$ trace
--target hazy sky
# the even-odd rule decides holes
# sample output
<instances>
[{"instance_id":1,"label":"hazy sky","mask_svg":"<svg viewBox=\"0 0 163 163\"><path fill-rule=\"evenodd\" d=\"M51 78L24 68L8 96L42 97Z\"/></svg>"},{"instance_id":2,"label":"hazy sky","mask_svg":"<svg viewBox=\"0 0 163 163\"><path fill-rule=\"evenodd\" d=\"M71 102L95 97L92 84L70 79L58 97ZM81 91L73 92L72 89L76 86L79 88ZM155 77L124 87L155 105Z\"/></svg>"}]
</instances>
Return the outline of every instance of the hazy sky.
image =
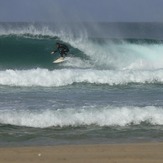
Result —
<instances>
[{"instance_id":1,"label":"hazy sky","mask_svg":"<svg viewBox=\"0 0 163 163\"><path fill-rule=\"evenodd\" d=\"M7 21L44 21L48 22L65 21L98 21L117 22L122 21L120 22L137 21L150 22L156 21L163 22L163 0L0 0L0 22Z\"/></svg>"}]
</instances>

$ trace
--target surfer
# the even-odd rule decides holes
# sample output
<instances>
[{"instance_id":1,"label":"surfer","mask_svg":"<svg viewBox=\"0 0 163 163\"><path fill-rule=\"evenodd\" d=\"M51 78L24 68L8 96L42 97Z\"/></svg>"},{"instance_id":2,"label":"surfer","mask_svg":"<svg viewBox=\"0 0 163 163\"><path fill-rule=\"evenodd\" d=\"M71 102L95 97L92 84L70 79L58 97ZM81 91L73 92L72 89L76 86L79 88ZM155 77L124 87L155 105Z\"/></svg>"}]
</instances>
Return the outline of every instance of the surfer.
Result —
<instances>
[{"instance_id":1,"label":"surfer","mask_svg":"<svg viewBox=\"0 0 163 163\"><path fill-rule=\"evenodd\" d=\"M65 58L63 57L67 56L68 51L69 53L69 49L65 44L57 43L56 44L57 49L51 52L51 54L53 54L57 52L59 52L61 56L61 57Z\"/></svg>"}]
</instances>

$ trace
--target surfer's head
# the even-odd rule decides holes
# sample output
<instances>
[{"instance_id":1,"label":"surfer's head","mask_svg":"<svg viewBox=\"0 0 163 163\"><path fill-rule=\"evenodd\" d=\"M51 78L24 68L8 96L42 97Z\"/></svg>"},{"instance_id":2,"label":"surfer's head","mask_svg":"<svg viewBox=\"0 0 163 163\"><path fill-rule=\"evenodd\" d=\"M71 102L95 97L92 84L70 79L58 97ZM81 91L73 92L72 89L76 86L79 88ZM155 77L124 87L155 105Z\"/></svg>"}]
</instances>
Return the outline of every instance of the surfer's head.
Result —
<instances>
[{"instance_id":1,"label":"surfer's head","mask_svg":"<svg viewBox=\"0 0 163 163\"><path fill-rule=\"evenodd\" d=\"M60 43L57 42L56 45L58 48L60 45Z\"/></svg>"}]
</instances>

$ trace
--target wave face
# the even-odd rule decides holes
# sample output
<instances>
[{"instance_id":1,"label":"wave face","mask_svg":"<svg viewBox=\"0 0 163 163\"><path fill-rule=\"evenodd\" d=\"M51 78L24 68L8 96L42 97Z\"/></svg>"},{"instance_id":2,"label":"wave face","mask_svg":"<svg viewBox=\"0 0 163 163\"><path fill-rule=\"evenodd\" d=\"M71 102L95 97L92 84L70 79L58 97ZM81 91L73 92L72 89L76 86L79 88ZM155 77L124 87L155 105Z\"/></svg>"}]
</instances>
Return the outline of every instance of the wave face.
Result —
<instances>
[{"instance_id":1,"label":"wave face","mask_svg":"<svg viewBox=\"0 0 163 163\"><path fill-rule=\"evenodd\" d=\"M1 50L0 57L0 61L1 69L19 68L23 69L40 67L41 68L55 68L59 67L51 63L59 54L55 56L50 55L50 53L55 47L55 43L58 41L62 42L66 44L70 47L71 59L66 63L62 66L71 67L87 68L114 69L157 69L163 67L163 58L162 54L163 48L163 44L161 41L149 40L141 40L137 39L123 40L124 39L117 40L113 40L104 38L102 39L94 38L92 39L88 38L87 32L82 32L78 34L78 37L75 37L74 34L69 31L56 31L47 26L39 27L32 25L25 26L12 28L8 27L4 28L1 27L0 34L0 46Z\"/></svg>"},{"instance_id":2,"label":"wave face","mask_svg":"<svg viewBox=\"0 0 163 163\"><path fill-rule=\"evenodd\" d=\"M1 50L0 59L1 68L18 68L32 68L36 67L45 68L51 68L53 59L60 56L58 54L55 56L50 55L50 53L53 49L56 42L59 41L66 43L70 48L70 58L63 66L69 67L90 68L113 69L117 69L121 70L126 69L157 69L163 67L163 58L162 54L163 48L163 44L161 43L147 44L149 43L132 43L125 41L116 42L106 40L104 43L99 42L88 39L81 39L83 40L64 38L58 37L50 38L50 36L41 36L38 38L35 36L31 36L30 38L26 38L26 36L8 35L6 36L0 36L0 46ZM53 67L57 67L54 64Z\"/></svg>"}]
</instances>

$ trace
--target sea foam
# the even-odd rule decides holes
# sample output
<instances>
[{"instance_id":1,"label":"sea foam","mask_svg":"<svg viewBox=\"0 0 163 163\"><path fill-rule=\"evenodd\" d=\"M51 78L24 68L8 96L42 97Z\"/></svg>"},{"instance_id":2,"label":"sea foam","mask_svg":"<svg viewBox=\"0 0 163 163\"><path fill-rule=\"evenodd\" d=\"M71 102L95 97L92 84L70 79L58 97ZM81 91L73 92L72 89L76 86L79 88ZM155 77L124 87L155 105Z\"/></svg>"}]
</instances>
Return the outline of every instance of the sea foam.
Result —
<instances>
[{"instance_id":1,"label":"sea foam","mask_svg":"<svg viewBox=\"0 0 163 163\"><path fill-rule=\"evenodd\" d=\"M71 85L75 83L79 83L100 84L107 84L111 86L114 85L126 85L132 83L144 84L148 83L152 84L153 83L157 83L162 84L163 82L163 71L162 69L149 71L149 70L144 71L134 70L105 70L83 69L65 69L53 70L51 71L47 69L41 69L37 68L39 69L23 70L10 70L0 71L0 85L15 86L22 86L29 87L34 86L51 87L55 87Z\"/></svg>"},{"instance_id":2,"label":"sea foam","mask_svg":"<svg viewBox=\"0 0 163 163\"><path fill-rule=\"evenodd\" d=\"M108 106L99 108L99 107L93 106L92 107L74 108L61 109L53 110L47 109L43 111L22 110L7 110L1 110L0 119L0 123L3 124L7 124L19 126L36 127L40 128L55 127L66 127L71 126L75 127L92 125L103 126L119 126L134 125L138 125L143 122L152 124L153 125L163 125L163 121L162 116L163 112L163 108L159 107L150 106L142 107L127 106L122 107L118 107Z\"/></svg>"}]
</instances>

